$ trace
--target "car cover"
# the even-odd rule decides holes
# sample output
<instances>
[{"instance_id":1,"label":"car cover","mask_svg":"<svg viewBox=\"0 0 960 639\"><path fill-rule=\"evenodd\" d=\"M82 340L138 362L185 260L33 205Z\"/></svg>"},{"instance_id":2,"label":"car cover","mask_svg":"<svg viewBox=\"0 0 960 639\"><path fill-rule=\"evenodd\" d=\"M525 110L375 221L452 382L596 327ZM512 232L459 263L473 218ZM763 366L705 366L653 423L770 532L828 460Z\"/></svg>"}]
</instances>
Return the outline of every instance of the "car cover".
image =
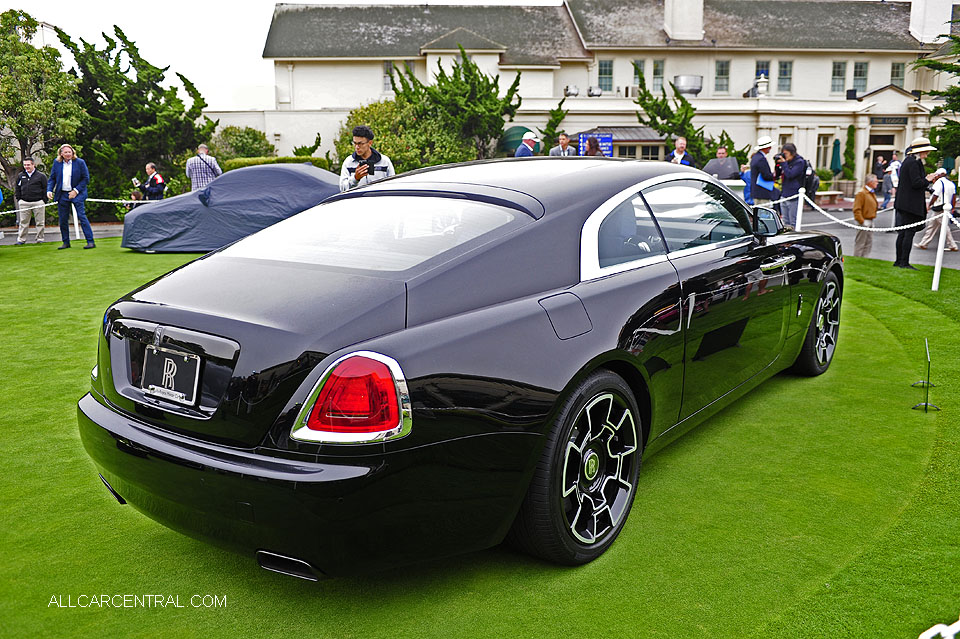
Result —
<instances>
[{"instance_id":1,"label":"car cover","mask_svg":"<svg viewBox=\"0 0 960 639\"><path fill-rule=\"evenodd\" d=\"M139 251L170 252L207 252L215 250L316 205L339 191L338 175L306 163L259 165L226 172L202 189L159 201L138 205L125 216L122 246Z\"/></svg>"}]
</instances>

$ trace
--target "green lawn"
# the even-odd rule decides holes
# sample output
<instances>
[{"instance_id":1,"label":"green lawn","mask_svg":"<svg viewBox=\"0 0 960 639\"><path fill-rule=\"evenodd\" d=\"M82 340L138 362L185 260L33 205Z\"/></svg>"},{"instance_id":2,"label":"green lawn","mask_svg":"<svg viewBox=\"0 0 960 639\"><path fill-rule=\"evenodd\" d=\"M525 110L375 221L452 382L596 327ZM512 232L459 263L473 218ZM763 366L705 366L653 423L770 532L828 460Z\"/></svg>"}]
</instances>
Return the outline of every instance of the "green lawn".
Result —
<instances>
[{"instance_id":1,"label":"green lawn","mask_svg":"<svg viewBox=\"0 0 960 639\"><path fill-rule=\"evenodd\" d=\"M0 637L229 636L392 637L914 637L936 623L951 623L960 613L960 432L957 364L960 360L960 271L945 270L940 293L929 292L931 268L911 273L871 260L848 258L840 343L830 372L812 379L780 375L645 462L633 512L621 537L601 560L577 569L555 567L502 548L368 576L312 584L262 571L251 557L235 555L169 531L128 507L120 507L102 486L78 439L75 403L88 387L102 312L118 296L192 257L136 254L119 249L119 239L107 239L93 251L56 251L52 245L0 248L3 293L0 297L0 435L5 456L0 472L0 535L5 560L0 565ZM178 596L182 608L58 608L49 601L101 594ZM929 336L934 359L932 400L945 410L940 414L909 410L923 395L909 385L923 375L923 338ZM226 596L226 609L193 608L193 594Z\"/></svg>"}]
</instances>

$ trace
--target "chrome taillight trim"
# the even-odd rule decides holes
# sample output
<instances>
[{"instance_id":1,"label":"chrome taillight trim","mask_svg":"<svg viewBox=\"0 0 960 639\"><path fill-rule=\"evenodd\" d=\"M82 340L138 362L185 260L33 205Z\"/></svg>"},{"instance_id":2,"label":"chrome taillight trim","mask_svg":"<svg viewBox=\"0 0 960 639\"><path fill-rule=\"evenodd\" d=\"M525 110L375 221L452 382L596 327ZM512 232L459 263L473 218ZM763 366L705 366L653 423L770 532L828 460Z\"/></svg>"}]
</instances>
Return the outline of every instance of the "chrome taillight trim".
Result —
<instances>
[{"instance_id":1,"label":"chrome taillight trim","mask_svg":"<svg viewBox=\"0 0 960 639\"><path fill-rule=\"evenodd\" d=\"M412 409L406 379L398 362L391 357L371 351L355 351L338 358L326 368L306 399L291 430L290 439L306 442L334 444L363 444L389 441L402 438L412 431ZM307 421L324 385L338 364L347 359L358 356L364 357L383 363L388 367L394 379L400 413L399 424L389 430L372 433L346 433L311 430L307 425Z\"/></svg>"}]
</instances>

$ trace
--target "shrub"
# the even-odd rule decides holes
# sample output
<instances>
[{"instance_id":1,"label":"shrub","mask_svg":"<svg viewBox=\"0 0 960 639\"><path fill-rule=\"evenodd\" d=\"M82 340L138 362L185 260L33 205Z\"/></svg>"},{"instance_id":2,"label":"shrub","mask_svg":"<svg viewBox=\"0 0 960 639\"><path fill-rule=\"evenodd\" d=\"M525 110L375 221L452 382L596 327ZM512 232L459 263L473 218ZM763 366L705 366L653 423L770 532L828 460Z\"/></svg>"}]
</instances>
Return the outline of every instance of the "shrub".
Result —
<instances>
[{"instance_id":1,"label":"shrub","mask_svg":"<svg viewBox=\"0 0 960 639\"><path fill-rule=\"evenodd\" d=\"M855 165L856 161L855 148L855 136L856 130L854 125L850 125L847 129L847 136L843 156L842 177L845 181L855 179Z\"/></svg>"},{"instance_id":2,"label":"shrub","mask_svg":"<svg viewBox=\"0 0 960 639\"><path fill-rule=\"evenodd\" d=\"M352 130L355 125L367 125L373 130L375 137L372 146L379 152L389 157L398 174L422 167L459 162L476 159L477 155L473 140L461 138L453 125L439 116L417 116L412 106L401 100L386 100L353 109L341 127L334 142L337 154L341 161L353 153Z\"/></svg>"},{"instance_id":3,"label":"shrub","mask_svg":"<svg viewBox=\"0 0 960 639\"><path fill-rule=\"evenodd\" d=\"M240 168L257 165L282 163L297 164L309 163L321 169L330 170L330 163L326 158L298 156L284 156L280 157L250 157L230 159L219 163L224 172Z\"/></svg>"},{"instance_id":4,"label":"shrub","mask_svg":"<svg viewBox=\"0 0 960 639\"><path fill-rule=\"evenodd\" d=\"M834 175L830 169L822 168L818 168L816 172L820 180L818 191L822 191L831 190L832 183L834 179Z\"/></svg>"},{"instance_id":5,"label":"shrub","mask_svg":"<svg viewBox=\"0 0 960 639\"><path fill-rule=\"evenodd\" d=\"M267 139L265 133L257 129L250 127L227 126L215 134L210 142L210 150L212 155L217 157L220 162L235 158L268 157L276 155L276 149Z\"/></svg>"}]
</instances>

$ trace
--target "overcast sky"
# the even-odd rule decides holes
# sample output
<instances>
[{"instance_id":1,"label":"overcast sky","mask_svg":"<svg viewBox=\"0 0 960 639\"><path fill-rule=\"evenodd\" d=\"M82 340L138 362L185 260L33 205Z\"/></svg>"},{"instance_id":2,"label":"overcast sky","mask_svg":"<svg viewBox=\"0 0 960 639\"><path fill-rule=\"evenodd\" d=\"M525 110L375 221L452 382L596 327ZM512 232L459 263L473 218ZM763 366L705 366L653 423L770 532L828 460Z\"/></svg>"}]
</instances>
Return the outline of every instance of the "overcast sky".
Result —
<instances>
[{"instance_id":1,"label":"overcast sky","mask_svg":"<svg viewBox=\"0 0 960 639\"><path fill-rule=\"evenodd\" d=\"M172 72L179 72L196 84L212 110L274 109L274 90L272 65L261 57L276 0L246 0L242 2L219 0L169 0L162 2L125 3L96 0L42 0L38 2L11 3L16 8L25 10L37 20L59 26L76 41L82 38L103 48L102 31L112 35L114 23L137 45L146 60L159 67L169 66L168 80L177 78ZM438 2L431 0L367 0L364 4L470 4L560 5L560 0L469 0ZM358 4L358 2L291 2L287 4ZM43 35L47 44L57 44L55 34L48 32ZM342 41L349 44L349 36L345 34Z\"/></svg>"}]
</instances>

